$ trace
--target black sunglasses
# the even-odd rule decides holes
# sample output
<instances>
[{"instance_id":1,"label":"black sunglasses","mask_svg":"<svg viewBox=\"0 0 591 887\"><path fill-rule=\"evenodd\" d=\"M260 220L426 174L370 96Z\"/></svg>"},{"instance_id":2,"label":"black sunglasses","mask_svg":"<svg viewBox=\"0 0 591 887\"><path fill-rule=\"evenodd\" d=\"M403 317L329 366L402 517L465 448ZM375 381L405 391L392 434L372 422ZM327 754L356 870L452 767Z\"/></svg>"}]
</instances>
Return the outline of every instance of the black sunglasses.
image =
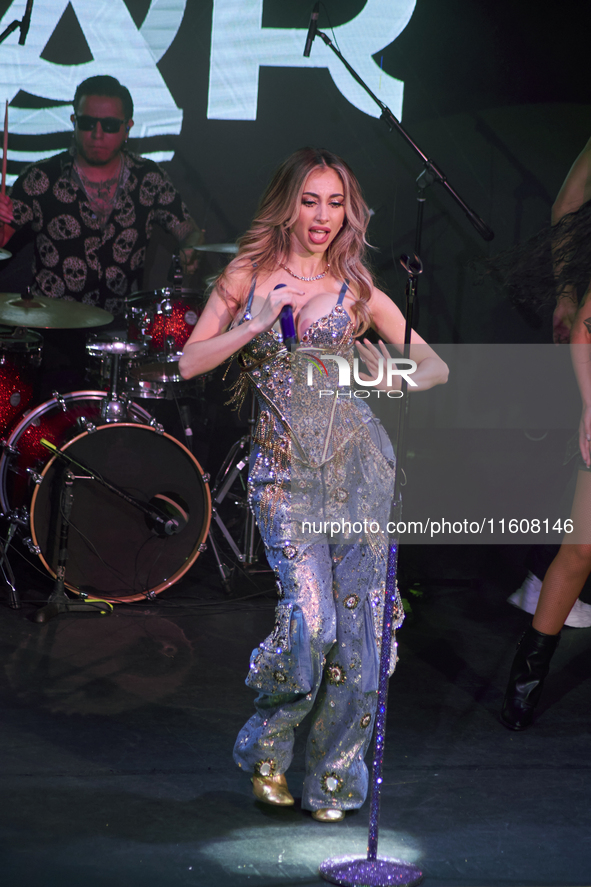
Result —
<instances>
[{"instance_id":1,"label":"black sunglasses","mask_svg":"<svg viewBox=\"0 0 591 887\"><path fill-rule=\"evenodd\" d=\"M101 125L102 131L106 134L114 134L119 132L122 124L125 124L126 121L113 117L94 117L87 115L75 115L76 124L79 130L87 132L94 130L99 122Z\"/></svg>"}]
</instances>

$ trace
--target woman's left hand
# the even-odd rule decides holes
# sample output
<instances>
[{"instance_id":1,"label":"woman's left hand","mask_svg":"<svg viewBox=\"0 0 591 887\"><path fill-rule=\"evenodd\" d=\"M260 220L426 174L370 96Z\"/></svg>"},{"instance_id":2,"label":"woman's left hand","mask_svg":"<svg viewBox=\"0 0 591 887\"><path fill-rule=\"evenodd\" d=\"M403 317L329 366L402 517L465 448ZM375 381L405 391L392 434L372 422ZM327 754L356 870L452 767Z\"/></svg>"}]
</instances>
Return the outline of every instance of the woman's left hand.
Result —
<instances>
[{"instance_id":1,"label":"woman's left hand","mask_svg":"<svg viewBox=\"0 0 591 887\"><path fill-rule=\"evenodd\" d=\"M400 389L402 376L396 375L392 386L387 386L387 362L390 355L382 340L378 342L379 349L366 338L362 342L356 342L356 347L361 358L369 371L370 375L363 373L358 373L359 378L366 382L371 382L379 378L379 381L373 387L383 390L390 389ZM381 370L380 374L380 359L382 359Z\"/></svg>"}]
</instances>

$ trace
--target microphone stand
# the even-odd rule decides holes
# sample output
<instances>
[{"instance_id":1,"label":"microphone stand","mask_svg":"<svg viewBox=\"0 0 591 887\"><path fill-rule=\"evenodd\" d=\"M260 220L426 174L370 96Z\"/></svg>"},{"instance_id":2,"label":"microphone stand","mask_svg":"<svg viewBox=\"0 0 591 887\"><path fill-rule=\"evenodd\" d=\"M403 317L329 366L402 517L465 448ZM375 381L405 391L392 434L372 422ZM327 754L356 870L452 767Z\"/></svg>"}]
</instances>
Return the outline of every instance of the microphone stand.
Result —
<instances>
[{"instance_id":1,"label":"microphone stand","mask_svg":"<svg viewBox=\"0 0 591 887\"><path fill-rule=\"evenodd\" d=\"M399 537L397 532L390 536L386 579L374 749L370 802L370 816L367 857L339 857L325 860L318 870L323 879L343 887L390 887L413 887L422 881L424 875L417 867L392 858L377 856L383 759L385 748L386 716L393 618L395 606ZM491 241L495 234L478 215L473 211L450 184L442 170L420 149L388 107L373 93L324 32L316 29L316 33L340 60L349 72L381 109L381 117L391 130L396 130L423 161L423 169L417 179L418 195L414 262L404 255L400 261L408 272L404 356L409 357L413 309L418 287L418 277L423 270L419 254L421 243L426 188L437 181L464 212L475 229L484 240ZM409 404L406 378L402 377L403 402L399 414L396 453L397 460L392 512L397 528L402 513L401 480L405 458L405 439ZM315 29L315 20L309 28Z\"/></svg>"},{"instance_id":2,"label":"microphone stand","mask_svg":"<svg viewBox=\"0 0 591 887\"><path fill-rule=\"evenodd\" d=\"M73 506L73 488L75 479L90 479L86 477L78 478L69 469L64 471L61 484L59 504L59 542L54 589L45 606L37 611L35 615L35 623L45 623L61 613L93 611L105 615L113 610L113 606L109 602L98 599L88 600L86 594L81 594L81 600L69 599L65 592L65 579L71 511Z\"/></svg>"},{"instance_id":3,"label":"microphone stand","mask_svg":"<svg viewBox=\"0 0 591 887\"><path fill-rule=\"evenodd\" d=\"M65 451L60 449L42 437L40 443L48 449L57 457L66 462L69 466L73 466L85 472L87 476L83 479L92 479L126 502L139 510L158 526L165 536L173 535L180 530L180 523L174 518L168 518L157 509L129 494L122 488L105 480L102 476L91 469L84 463L73 458Z\"/></svg>"},{"instance_id":4,"label":"microphone stand","mask_svg":"<svg viewBox=\"0 0 591 887\"><path fill-rule=\"evenodd\" d=\"M58 458L66 463L61 482L59 505L59 543L54 590L44 607L37 611L35 618L36 623L43 623L64 612L96 611L104 614L114 609L110 603L96 598L89 600L85 593L80 592L80 600L72 600L65 594L65 579L70 521L70 517L73 505L75 480L93 480L129 504L138 509L159 527L165 537L179 531L180 526L177 520L162 515L158 510L130 495L118 486L110 483L83 463L72 458L69 454L43 438L39 441ZM83 471L84 475L75 475L72 470L73 467Z\"/></svg>"},{"instance_id":5,"label":"microphone stand","mask_svg":"<svg viewBox=\"0 0 591 887\"><path fill-rule=\"evenodd\" d=\"M424 875L417 867L390 857L377 856L383 762L385 745L387 702L394 615L396 600L396 586L399 544L398 528L402 513L401 483L406 459L406 432L409 399L407 378L403 375L401 385L403 397L398 418L396 449L396 468L390 520L396 531L390 535L386 577L382 635L379 668L378 691L370 799L370 810L367 857L347 856L325 859L319 868L319 873L325 880L343 887L391 887L413 887L422 881ZM419 256L415 254L414 261L404 255L399 259L408 274L406 290L406 320L403 356L409 359L412 328L412 319L419 275L423 269Z\"/></svg>"},{"instance_id":6,"label":"microphone stand","mask_svg":"<svg viewBox=\"0 0 591 887\"><path fill-rule=\"evenodd\" d=\"M7 27L0 35L0 43L4 42L9 35L17 29L20 29L19 42L20 45L24 45L30 25L31 16L33 4L33 0L27 0L26 8L22 20L15 20L7 26Z\"/></svg>"},{"instance_id":7,"label":"microphone stand","mask_svg":"<svg viewBox=\"0 0 591 887\"><path fill-rule=\"evenodd\" d=\"M467 204L449 182L444 172L432 161L428 157L414 141L401 124L390 109L376 96L334 45L326 33L317 29L316 33L339 59L353 77L363 88L381 110L381 119L385 121L391 131L396 130L405 140L423 162L423 169L417 179L418 198L417 228L415 242L415 252L420 253L423 216L426 188L436 182L442 185L446 191L464 212L475 229L484 240L489 241L494 238L494 233L486 224Z\"/></svg>"}]
</instances>

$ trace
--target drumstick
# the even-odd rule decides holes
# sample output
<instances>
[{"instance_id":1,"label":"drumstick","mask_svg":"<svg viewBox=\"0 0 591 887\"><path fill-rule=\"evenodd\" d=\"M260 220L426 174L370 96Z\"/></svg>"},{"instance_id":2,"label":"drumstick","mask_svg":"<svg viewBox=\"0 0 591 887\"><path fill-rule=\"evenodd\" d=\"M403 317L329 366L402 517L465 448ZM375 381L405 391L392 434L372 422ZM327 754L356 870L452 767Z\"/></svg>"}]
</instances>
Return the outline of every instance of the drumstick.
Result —
<instances>
[{"instance_id":1,"label":"drumstick","mask_svg":"<svg viewBox=\"0 0 591 887\"><path fill-rule=\"evenodd\" d=\"M5 195L6 185L7 152L8 136L8 100L6 100L5 107L3 142L2 174L0 192L3 197Z\"/></svg>"}]
</instances>

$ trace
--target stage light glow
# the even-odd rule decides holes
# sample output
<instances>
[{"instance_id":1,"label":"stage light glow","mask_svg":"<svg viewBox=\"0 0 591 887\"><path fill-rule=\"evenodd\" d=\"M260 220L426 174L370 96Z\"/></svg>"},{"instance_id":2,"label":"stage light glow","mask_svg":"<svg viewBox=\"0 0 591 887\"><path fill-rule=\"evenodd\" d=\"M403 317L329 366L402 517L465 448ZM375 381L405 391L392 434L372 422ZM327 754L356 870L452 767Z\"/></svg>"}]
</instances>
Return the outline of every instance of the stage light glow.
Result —
<instances>
[{"instance_id":1,"label":"stage light glow","mask_svg":"<svg viewBox=\"0 0 591 887\"><path fill-rule=\"evenodd\" d=\"M275 884L283 880L295 883L317 875L319 865L328 857L354 854L363 857L367 854L367 824L358 817L353 826L346 821L333 827L303 819L280 825L262 826L234 830L218 840L199 846L199 852L209 860L214 861L228 874L244 875L246 880L253 877L273 879ZM411 835L383 827L380 832L379 854L402 859L407 862L416 863L422 855L417 842Z\"/></svg>"}]
</instances>

